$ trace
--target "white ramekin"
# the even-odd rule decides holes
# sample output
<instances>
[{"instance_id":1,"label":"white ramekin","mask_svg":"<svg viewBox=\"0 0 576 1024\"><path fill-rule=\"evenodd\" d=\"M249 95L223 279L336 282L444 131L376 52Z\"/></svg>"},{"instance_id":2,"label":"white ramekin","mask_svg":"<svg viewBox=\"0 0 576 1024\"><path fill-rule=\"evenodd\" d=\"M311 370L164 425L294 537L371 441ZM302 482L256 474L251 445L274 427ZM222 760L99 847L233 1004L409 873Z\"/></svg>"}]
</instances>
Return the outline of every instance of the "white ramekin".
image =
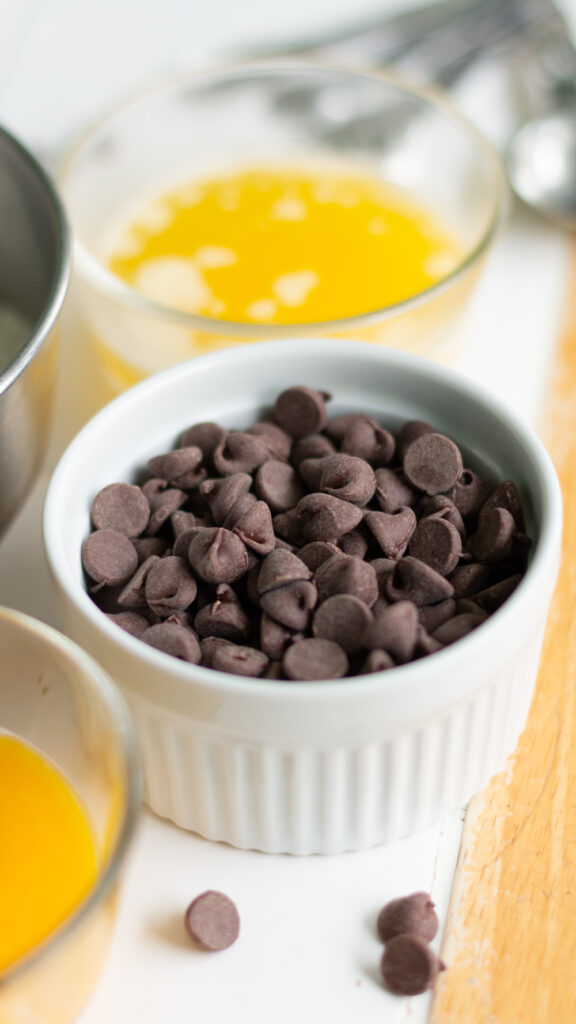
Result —
<instances>
[{"instance_id":1,"label":"white ramekin","mask_svg":"<svg viewBox=\"0 0 576 1024\"><path fill-rule=\"evenodd\" d=\"M362 343L315 339L264 343L210 354L169 370L136 386L99 413L75 438L54 472L45 506L44 539L65 630L106 668L122 689L132 709L140 739L148 803L155 812L206 837L268 852L327 853L363 848L418 831L464 803L500 769L515 746L530 706L546 617L557 574L561 539L561 492L552 464L537 436L489 394L437 364L398 351ZM186 664L142 644L108 621L84 590L80 557L81 542L90 530L89 510L93 496L109 482L130 479L147 458L173 445L179 432L192 423L210 419L240 429L257 420L283 388L297 382L332 393L331 412L364 411L395 428L407 418L425 419L457 440L469 466L517 482L522 498L529 532L535 541L527 574L506 604L475 632L439 653L384 673L331 682L303 683L249 680Z\"/></svg>"}]
</instances>

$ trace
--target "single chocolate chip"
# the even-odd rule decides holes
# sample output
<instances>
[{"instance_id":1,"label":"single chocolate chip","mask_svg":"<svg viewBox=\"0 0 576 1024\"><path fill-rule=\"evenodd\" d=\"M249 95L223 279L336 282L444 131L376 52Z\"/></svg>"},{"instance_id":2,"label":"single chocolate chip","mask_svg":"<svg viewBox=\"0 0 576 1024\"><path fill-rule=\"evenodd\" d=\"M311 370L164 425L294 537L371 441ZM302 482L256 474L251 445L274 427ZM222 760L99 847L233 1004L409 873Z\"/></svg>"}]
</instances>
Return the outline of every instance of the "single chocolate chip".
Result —
<instances>
[{"instance_id":1,"label":"single chocolate chip","mask_svg":"<svg viewBox=\"0 0 576 1024\"><path fill-rule=\"evenodd\" d=\"M220 637L236 643L243 643L249 639L251 632L250 621L236 594L228 584L220 584L216 589L216 600L200 609L194 618L194 628L200 637Z\"/></svg>"},{"instance_id":2,"label":"single chocolate chip","mask_svg":"<svg viewBox=\"0 0 576 1024\"><path fill-rule=\"evenodd\" d=\"M188 554L189 561L194 571L205 581L211 583L229 583L243 576L248 569L248 560L246 548L240 539L236 534L221 527L201 529L191 541Z\"/></svg>"},{"instance_id":3,"label":"single chocolate chip","mask_svg":"<svg viewBox=\"0 0 576 1024\"><path fill-rule=\"evenodd\" d=\"M231 507L222 524L225 529L232 529L245 513L258 502L256 495L250 492L240 495Z\"/></svg>"},{"instance_id":4,"label":"single chocolate chip","mask_svg":"<svg viewBox=\"0 0 576 1024\"><path fill-rule=\"evenodd\" d=\"M492 489L489 482L470 469L464 468L460 478L454 487L448 492L448 496L465 519L477 515L480 509L487 499Z\"/></svg>"},{"instance_id":5,"label":"single chocolate chip","mask_svg":"<svg viewBox=\"0 0 576 1024\"><path fill-rule=\"evenodd\" d=\"M387 466L395 454L396 443L392 434L383 428L374 420L369 417L360 416L351 423L342 438L340 447L342 452L365 460L375 467Z\"/></svg>"},{"instance_id":6,"label":"single chocolate chip","mask_svg":"<svg viewBox=\"0 0 576 1024\"><path fill-rule=\"evenodd\" d=\"M436 433L435 428L426 422L419 420L410 420L403 424L398 434L397 443L397 453L400 460L402 460L409 445L417 438L427 433Z\"/></svg>"},{"instance_id":7,"label":"single chocolate chip","mask_svg":"<svg viewBox=\"0 0 576 1024\"><path fill-rule=\"evenodd\" d=\"M185 919L185 926L192 939L203 949L207 951L219 951L230 947L238 938L240 927L240 921L237 907L229 897L218 891L208 890L194 899L186 910Z\"/></svg>"},{"instance_id":8,"label":"single chocolate chip","mask_svg":"<svg viewBox=\"0 0 576 1024\"><path fill-rule=\"evenodd\" d=\"M123 629L132 636L139 638L149 627L149 622L141 615L133 611L125 611L114 614L107 613L107 618Z\"/></svg>"},{"instance_id":9,"label":"single chocolate chip","mask_svg":"<svg viewBox=\"0 0 576 1024\"><path fill-rule=\"evenodd\" d=\"M194 600L197 593L197 583L184 559L173 555L156 560L147 573L144 586L145 597L149 607L160 617L167 617L174 611L185 610Z\"/></svg>"},{"instance_id":10,"label":"single chocolate chip","mask_svg":"<svg viewBox=\"0 0 576 1024\"><path fill-rule=\"evenodd\" d=\"M273 512L282 512L294 507L305 493L303 485L295 470L288 464L275 459L271 459L259 467L255 477L254 488L258 497L265 501Z\"/></svg>"},{"instance_id":11,"label":"single chocolate chip","mask_svg":"<svg viewBox=\"0 0 576 1024\"><path fill-rule=\"evenodd\" d=\"M272 552L275 547L275 538L271 514L268 505L262 501L256 501L241 515L232 528L232 532L240 538L244 545L260 556L264 556Z\"/></svg>"},{"instance_id":12,"label":"single chocolate chip","mask_svg":"<svg viewBox=\"0 0 576 1024\"><path fill-rule=\"evenodd\" d=\"M139 487L126 483L114 483L105 487L96 495L91 508L91 518L95 529L111 529L124 534L131 539L138 537L146 528L150 515L150 506L148 500Z\"/></svg>"},{"instance_id":13,"label":"single chocolate chip","mask_svg":"<svg viewBox=\"0 0 576 1024\"><path fill-rule=\"evenodd\" d=\"M266 443L262 438L246 433L238 431L231 431L223 439L213 453L213 463L216 470L225 477L240 472L249 474L270 458L270 452Z\"/></svg>"},{"instance_id":14,"label":"single chocolate chip","mask_svg":"<svg viewBox=\"0 0 576 1024\"><path fill-rule=\"evenodd\" d=\"M517 587L522 578L521 574L516 574L506 579L502 580L483 590L475 593L474 600L481 608L490 613L497 610Z\"/></svg>"},{"instance_id":15,"label":"single chocolate chip","mask_svg":"<svg viewBox=\"0 0 576 1024\"><path fill-rule=\"evenodd\" d=\"M273 459L277 459L286 462L290 459L293 441L292 437L278 426L272 422L268 421L261 421L247 428L246 433L260 437L266 444Z\"/></svg>"},{"instance_id":16,"label":"single chocolate chip","mask_svg":"<svg viewBox=\"0 0 576 1024\"><path fill-rule=\"evenodd\" d=\"M179 447L196 447L200 449L205 462L211 465L214 452L224 439L227 432L222 426L213 422L205 421L194 425L183 432L179 442Z\"/></svg>"},{"instance_id":17,"label":"single chocolate chip","mask_svg":"<svg viewBox=\"0 0 576 1024\"><path fill-rule=\"evenodd\" d=\"M461 539L458 530L447 520L433 515L420 520L410 541L409 550L410 554L424 562L443 575L447 575L453 571L458 564L462 549Z\"/></svg>"},{"instance_id":18,"label":"single chocolate chip","mask_svg":"<svg viewBox=\"0 0 576 1024\"><path fill-rule=\"evenodd\" d=\"M132 539L132 542L137 554L140 565L152 555L160 557L168 553L170 545L168 540L162 537L140 537Z\"/></svg>"},{"instance_id":19,"label":"single chocolate chip","mask_svg":"<svg viewBox=\"0 0 576 1024\"><path fill-rule=\"evenodd\" d=\"M459 534L462 540L466 539L467 531L461 514L452 501L445 495L440 495L424 496L418 504L417 513L419 519L425 518L430 516L445 519L455 527Z\"/></svg>"},{"instance_id":20,"label":"single chocolate chip","mask_svg":"<svg viewBox=\"0 0 576 1024\"><path fill-rule=\"evenodd\" d=\"M277 397L274 407L274 418L285 431L293 437L298 438L317 433L324 427L326 420L325 398L330 397L325 394L303 386L294 386L284 391Z\"/></svg>"},{"instance_id":21,"label":"single chocolate chip","mask_svg":"<svg viewBox=\"0 0 576 1024\"><path fill-rule=\"evenodd\" d=\"M454 486L460 477L463 469L461 454L457 446L450 439L439 433L423 433L409 444L404 453L402 464L405 476L414 486L431 495L447 491Z\"/></svg>"},{"instance_id":22,"label":"single chocolate chip","mask_svg":"<svg viewBox=\"0 0 576 1024\"><path fill-rule=\"evenodd\" d=\"M156 496L149 499L152 511L150 517L146 530L147 536L155 536L160 530L164 524L172 515L177 510L186 502L188 496L186 492L178 488L167 488L163 491L159 492Z\"/></svg>"},{"instance_id":23,"label":"single chocolate chip","mask_svg":"<svg viewBox=\"0 0 576 1024\"><path fill-rule=\"evenodd\" d=\"M513 515L506 509L500 506L495 506L480 514L476 534L470 539L470 545L476 558L481 562L491 564L503 560L511 554L517 527Z\"/></svg>"},{"instance_id":24,"label":"single chocolate chip","mask_svg":"<svg viewBox=\"0 0 576 1024\"><path fill-rule=\"evenodd\" d=\"M437 628L432 635L436 639L445 645L453 643L472 631L485 620L486 614L479 608L477 613L465 613L459 614L450 619Z\"/></svg>"},{"instance_id":25,"label":"single chocolate chip","mask_svg":"<svg viewBox=\"0 0 576 1024\"><path fill-rule=\"evenodd\" d=\"M203 481L200 486L200 491L207 499L214 522L218 525L222 525L238 498L245 494L250 490L252 483L252 478L247 472L238 472L223 478L208 479Z\"/></svg>"},{"instance_id":26,"label":"single chocolate chip","mask_svg":"<svg viewBox=\"0 0 576 1024\"><path fill-rule=\"evenodd\" d=\"M165 653L184 661L196 664L200 662L201 653L199 643L195 633L187 628L173 623L161 622L148 628L140 637L143 642Z\"/></svg>"},{"instance_id":27,"label":"single chocolate chip","mask_svg":"<svg viewBox=\"0 0 576 1024\"><path fill-rule=\"evenodd\" d=\"M450 575L450 581L454 588L454 596L459 598L464 597L469 597L488 587L492 581L492 571L488 566L478 562L470 562L466 564L458 566Z\"/></svg>"},{"instance_id":28,"label":"single chocolate chip","mask_svg":"<svg viewBox=\"0 0 576 1024\"><path fill-rule=\"evenodd\" d=\"M387 986L393 993L401 995L415 995L420 994L433 987L441 966L436 954L422 939L410 934L401 934L387 941L381 961L381 972Z\"/></svg>"},{"instance_id":29,"label":"single chocolate chip","mask_svg":"<svg viewBox=\"0 0 576 1024\"><path fill-rule=\"evenodd\" d=\"M170 516L170 521L175 538L186 531L198 526L211 526L215 525L213 521L210 521L191 512L179 509Z\"/></svg>"},{"instance_id":30,"label":"single chocolate chip","mask_svg":"<svg viewBox=\"0 0 576 1024\"><path fill-rule=\"evenodd\" d=\"M308 580L296 580L260 594L260 604L263 611L276 621L296 631L305 631L308 627L312 612L318 602L318 592L314 583Z\"/></svg>"},{"instance_id":31,"label":"single chocolate chip","mask_svg":"<svg viewBox=\"0 0 576 1024\"><path fill-rule=\"evenodd\" d=\"M212 657L212 668L216 670L246 677L258 678L263 674L269 663L268 657L261 651L250 647L233 644L215 648Z\"/></svg>"},{"instance_id":32,"label":"single chocolate chip","mask_svg":"<svg viewBox=\"0 0 576 1024\"><path fill-rule=\"evenodd\" d=\"M340 539L338 543L338 547L344 554L362 558L364 557L370 545L372 539L370 533L365 529L364 524L360 524L360 526L344 535Z\"/></svg>"},{"instance_id":33,"label":"single chocolate chip","mask_svg":"<svg viewBox=\"0 0 576 1024\"><path fill-rule=\"evenodd\" d=\"M437 934L439 923L434 904L429 894L425 892L418 891L407 896L394 899L388 902L380 911L377 921L377 929L380 939L385 943L395 936L408 933L416 936L426 943L432 941Z\"/></svg>"},{"instance_id":34,"label":"single chocolate chip","mask_svg":"<svg viewBox=\"0 0 576 1024\"><path fill-rule=\"evenodd\" d=\"M370 501L374 494L376 486L376 480L373 469L365 460L349 455L339 453L327 456L320 460L320 471L317 489L322 492L363 507Z\"/></svg>"},{"instance_id":35,"label":"single chocolate chip","mask_svg":"<svg viewBox=\"0 0 576 1024\"><path fill-rule=\"evenodd\" d=\"M519 531L524 531L524 518L520 496L517 488L513 481L509 480L505 480L498 485L494 491L481 507L479 514L480 517L495 508L502 508L508 511L513 517Z\"/></svg>"},{"instance_id":36,"label":"single chocolate chip","mask_svg":"<svg viewBox=\"0 0 576 1024\"><path fill-rule=\"evenodd\" d=\"M423 626L419 624L417 630L416 647L415 645L414 657L418 658L436 653L443 649L444 645L437 639L429 634Z\"/></svg>"},{"instance_id":37,"label":"single chocolate chip","mask_svg":"<svg viewBox=\"0 0 576 1024\"><path fill-rule=\"evenodd\" d=\"M330 558L341 553L341 549L332 543L321 541L315 541L305 545L298 550L298 556L314 574L322 564ZM344 536L351 536L349 534Z\"/></svg>"},{"instance_id":38,"label":"single chocolate chip","mask_svg":"<svg viewBox=\"0 0 576 1024\"><path fill-rule=\"evenodd\" d=\"M339 554L324 562L317 570L315 579L318 589L319 603L336 594L349 594L358 598L369 608L375 604L379 594L378 579L373 566L359 558Z\"/></svg>"},{"instance_id":39,"label":"single chocolate chip","mask_svg":"<svg viewBox=\"0 0 576 1024\"><path fill-rule=\"evenodd\" d=\"M413 656L416 644L418 623L418 611L415 605L410 601L404 600L383 608L374 617L373 623L364 635L365 646L374 649L382 649L388 651L397 663L404 663L409 661Z\"/></svg>"},{"instance_id":40,"label":"single chocolate chip","mask_svg":"<svg viewBox=\"0 0 576 1024\"><path fill-rule=\"evenodd\" d=\"M370 652L362 663L360 670L360 674L366 674L388 670L395 667L395 662L387 651L374 649Z\"/></svg>"},{"instance_id":41,"label":"single chocolate chip","mask_svg":"<svg viewBox=\"0 0 576 1024\"><path fill-rule=\"evenodd\" d=\"M297 514L304 537L307 541L321 540L328 541L333 541L358 526L362 519L363 514L361 509L352 503L324 493L312 493L303 497L297 505Z\"/></svg>"},{"instance_id":42,"label":"single chocolate chip","mask_svg":"<svg viewBox=\"0 0 576 1024\"><path fill-rule=\"evenodd\" d=\"M128 581L118 596L118 603L123 609L132 610L142 608L146 608L147 602L145 591L145 585L149 573L154 566L161 561L160 557L156 555L152 555L142 563L141 563L133 577Z\"/></svg>"},{"instance_id":43,"label":"single chocolate chip","mask_svg":"<svg viewBox=\"0 0 576 1024\"><path fill-rule=\"evenodd\" d=\"M297 641L287 648L283 660L283 668L288 678L297 681L315 681L342 678L348 673L348 659L341 647L332 641L318 638L312 638Z\"/></svg>"},{"instance_id":44,"label":"single chocolate chip","mask_svg":"<svg viewBox=\"0 0 576 1024\"><path fill-rule=\"evenodd\" d=\"M309 459L321 458L336 452L336 449L328 437L323 434L313 434L296 440L292 452L292 463L298 469L303 462Z\"/></svg>"},{"instance_id":45,"label":"single chocolate chip","mask_svg":"<svg viewBox=\"0 0 576 1024\"><path fill-rule=\"evenodd\" d=\"M354 424L357 420L365 418L363 413L345 413L328 418L325 427L325 433L338 444L341 443L346 433Z\"/></svg>"},{"instance_id":46,"label":"single chocolate chip","mask_svg":"<svg viewBox=\"0 0 576 1024\"><path fill-rule=\"evenodd\" d=\"M304 460L299 464L298 469L299 474L306 486L311 491L318 491L321 477L323 458L328 456L309 458Z\"/></svg>"},{"instance_id":47,"label":"single chocolate chip","mask_svg":"<svg viewBox=\"0 0 576 1024\"><path fill-rule=\"evenodd\" d=\"M305 539L302 533L301 522L297 513L297 507L278 514L273 517L273 524L275 532L280 538L289 543L299 547L305 543Z\"/></svg>"},{"instance_id":48,"label":"single chocolate chip","mask_svg":"<svg viewBox=\"0 0 576 1024\"><path fill-rule=\"evenodd\" d=\"M412 556L405 556L399 560L393 574L386 583L384 593L391 601L410 600L419 607L437 603L453 596L454 588L448 580L427 564Z\"/></svg>"},{"instance_id":49,"label":"single chocolate chip","mask_svg":"<svg viewBox=\"0 0 576 1024\"><path fill-rule=\"evenodd\" d=\"M156 500L166 489L168 485L166 479L152 478L147 478L141 485L142 492L150 503L151 508L155 507Z\"/></svg>"},{"instance_id":50,"label":"single chocolate chip","mask_svg":"<svg viewBox=\"0 0 576 1024\"><path fill-rule=\"evenodd\" d=\"M81 554L82 564L87 575L96 583L111 586L123 584L134 574L138 566L138 556L133 544L125 534L111 529L103 529L95 531L86 537L82 545Z\"/></svg>"},{"instance_id":51,"label":"single chocolate chip","mask_svg":"<svg viewBox=\"0 0 576 1024\"><path fill-rule=\"evenodd\" d=\"M369 563L376 573L380 594L380 598L382 597L383 589L386 582L395 570L396 562L392 559L384 557L371 560Z\"/></svg>"},{"instance_id":52,"label":"single chocolate chip","mask_svg":"<svg viewBox=\"0 0 576 1024\"><path fill-rule=\"evenodd\" d=\"M196 486L206 475L206 468L199 470L203 455L201 449L195 446L178 448L149 459L147 464L154 477L164 478L175 486L189 488Z\"/></svg>"},{"instance_id":53,"label":"single chocolate chip","mask_svg":"<svg viewBox=\"0 0 576 1024\"><path fill-rule=\"evenodd\" d=\"M291 642L296 638L302 638L302 634L283 625L273 619L264 612L261 617L260 628L260 645L263 652L273 661L281 661L285 651Z\"/></svg>"},{"instance_id":54,"label":"single chocolate chip","mask_svg":"<svg viewBox=\"0 0 576 1024\"><path fill-rule=\"evenodd\" d=\"M456 602L453 598L449 598L436 604L419 608L419 619L420 623L428 633L432 633L445 622L452 618L456 613Z\"/></svg>"},{"instance_id":55,"label":"single chocolate chip","mask_svg":"<svg viewBox=\"0 0 576 1024\"><path fill-rule=\"evenodd\" d=\"M408 482L402 474L395 470L384 468L375 469L376 487L375 496L379 506L385 512L391 514L406 506L412 507L417 502L418 492Z\"/></svg>"},{"instance_id":56,"label":"single chocolate chip","mask_svg":"<svg viewBox=\"0 0 576 1024\"><path fill-rule=\"evenodd\" d=\"M337 594L328 598L317 608L312 621L312 630L313 636L334 641L348 654L354 654L365 646L364 638L373 621L371 612L363 601L351 594Z\"/></svg>"},{"instance_id":57,"label":"single chocolate chip","mask_svg":"<svg viewBox=\"0 0 576 1024\"><path fill-rule=\"evenodd\" d=\"M299 580L310 580L312 573L306 564L296 555L282 549L276 549L263 560L259 573L257 585L259 595L289 583Z\"/></svg>"},{"instance_id":58,"label":"single chocolate chip","mask_svg":"<svg viewBox=\"0 0 576 1024\"><path fill-rule=\"evenodd\" d=\"M221 637L209 636L200 638L201 659L200 664L204 667L212 668L214 654L217 648L225 646L230 646L233 642Z\"/></svg>"},{"instance_id":59,"label":"single chocolate chip","mask_svg":"<svg viewBox=\"0 0 576 1024\"><path fill-rule=\"evenodd\" d=\"M403 555L417 527L417 520L414 511L409 507L404 507L391 514L380 511L370 511L365 513L365 523L375 538L386 557L396 560Z\"/></svg>"}]
</instances>

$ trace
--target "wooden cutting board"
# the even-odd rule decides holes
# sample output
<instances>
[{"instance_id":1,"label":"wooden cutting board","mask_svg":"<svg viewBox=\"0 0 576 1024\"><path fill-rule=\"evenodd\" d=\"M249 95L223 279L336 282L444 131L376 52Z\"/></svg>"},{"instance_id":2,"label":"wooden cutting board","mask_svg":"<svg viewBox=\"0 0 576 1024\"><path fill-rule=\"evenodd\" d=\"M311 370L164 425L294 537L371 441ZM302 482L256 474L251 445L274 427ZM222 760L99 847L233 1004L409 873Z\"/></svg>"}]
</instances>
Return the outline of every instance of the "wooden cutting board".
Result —
<instances>
[{"instance_id":1,"label":"wooden cutting board","mask_svg":"<svg viewBox=\"0 0 576 1024\"><path fill-rule=\"evenodd\" d=\"M468 807L442 952L447 969L437 984L428 1024L576 1024L576 252L575 248L568 294L575 296L556 355L541 434L557 468L563 490L565 518L561 572L550 614L535 694L528 721L516 751L506 767Z\"/></svg>"}]
</instances>

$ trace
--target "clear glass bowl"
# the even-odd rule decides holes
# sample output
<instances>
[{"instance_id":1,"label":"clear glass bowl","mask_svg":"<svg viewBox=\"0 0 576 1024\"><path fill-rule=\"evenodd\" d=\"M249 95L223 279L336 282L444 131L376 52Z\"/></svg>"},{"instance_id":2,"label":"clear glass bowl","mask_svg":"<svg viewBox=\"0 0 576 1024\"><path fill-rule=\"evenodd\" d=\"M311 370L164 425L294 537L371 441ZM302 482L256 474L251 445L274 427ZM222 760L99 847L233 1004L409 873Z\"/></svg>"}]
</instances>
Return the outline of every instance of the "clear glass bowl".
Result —
<instances>
[{"instance_id":1,"label":"clear glass bowl","mask_svg":"<svg viewBox=\"0 0 576 1024\"><path fill-rule=\"evenodd\" d=\"M304 64L280 64L243 67L179 80L140 96L110 114L80 142L67 159L59 180L76 239L76 296L81 325L76 325L74 347L86 361L90 350L109 390L98 403L149 374L200 353L240 343L283 337L348 337L378 342L447 359L450 325L463 305L502 216L506 183L499 158L480 134L438 95L408 87L385 75L371 75ZM114 276L105 265L101 248L106 226L118 222L138 197L158 195L185 181L245 166L269 166L318 166L334 164L378 177L400 190L404 197L426 207L459 244L462 259L442 280L406 300L352 317L285 326L231 322L192 315L150 300Z\"/></svg>"},{"instance_id":2,"label":"clear glass bowl","mask_svg":"<svg viewBox=\"0 0 576 1024\"><path fill-rule=\"evenodd\" d=\"M86 898L55 932L12 965L0 971L0 1024L21 1024L26 1021L48 1024L67 1024L75 1019L95 984L103 964L115 916L120 871L133 832L140 803L140 774L132 723L123 699L106 673L77 645L42 623L11 610L0 608L0 727L32 745L51 760L68 779L87 812L95 839L100 874Z\"/></svg>"}]
</instances>

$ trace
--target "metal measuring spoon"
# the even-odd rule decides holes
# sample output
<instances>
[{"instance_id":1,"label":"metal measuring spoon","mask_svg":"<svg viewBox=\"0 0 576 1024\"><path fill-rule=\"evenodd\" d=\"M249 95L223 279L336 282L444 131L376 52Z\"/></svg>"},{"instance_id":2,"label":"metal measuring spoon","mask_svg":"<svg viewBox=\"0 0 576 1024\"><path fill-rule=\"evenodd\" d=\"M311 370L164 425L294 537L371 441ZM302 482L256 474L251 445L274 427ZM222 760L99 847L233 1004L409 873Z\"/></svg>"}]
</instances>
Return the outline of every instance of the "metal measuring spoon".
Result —
<instances>
[{"instance_id":1,"label":"metal measuring spoon","mask_svg":"<svg viewBox=\"0 0 576 1024\"><path fill-rule=\"evenodd\" d=\"M529 50L521 58L520 66L529 94L529 103L540 112L520 128L509 143L506 160L508 176L513 189L524 202L558 225L572 230L576 230L576 50L569 37L567 26L559 14L555 14L546 32L535 37Z\"/></svg>"}]
</instances>

